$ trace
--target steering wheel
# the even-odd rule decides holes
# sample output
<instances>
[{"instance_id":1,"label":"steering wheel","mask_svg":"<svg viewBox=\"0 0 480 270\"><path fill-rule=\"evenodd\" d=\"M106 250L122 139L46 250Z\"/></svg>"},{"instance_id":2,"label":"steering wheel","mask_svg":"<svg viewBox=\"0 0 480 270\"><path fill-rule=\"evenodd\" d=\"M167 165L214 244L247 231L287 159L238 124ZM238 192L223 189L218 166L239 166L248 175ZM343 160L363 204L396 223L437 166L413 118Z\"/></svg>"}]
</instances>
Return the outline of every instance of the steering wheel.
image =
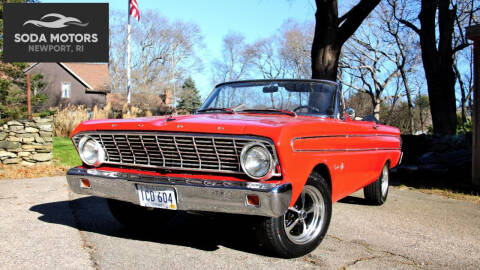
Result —
<instances>
[{"instance_id":1,"label":"steering wheel","mask_svg":"<svg viewBox=\"0 0 480 270\"><path fill-rule=\"evenodd\" d=\"M305 108L310 110L311 111L315 112L320 113L320 110L318 108L308 105L302 105L300 106L299 106L294 109L293 108L293 112L297 112L296 111L301 109L305 109Z\"/></svg>"}]
</instances>

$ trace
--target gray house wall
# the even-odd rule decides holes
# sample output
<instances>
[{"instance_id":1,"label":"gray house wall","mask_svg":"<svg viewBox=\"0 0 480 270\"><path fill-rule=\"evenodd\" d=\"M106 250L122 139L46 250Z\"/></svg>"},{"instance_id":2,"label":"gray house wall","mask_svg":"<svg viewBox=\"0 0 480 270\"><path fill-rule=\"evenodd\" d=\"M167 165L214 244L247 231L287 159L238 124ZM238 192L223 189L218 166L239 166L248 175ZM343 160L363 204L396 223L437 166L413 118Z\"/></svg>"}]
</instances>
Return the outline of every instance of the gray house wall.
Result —
<instances>
[{"instance_id":1,"label":"gray house wall","mask_svg":"<svg viewBox=\"0 0 480 270\"><path fill-rule=\"evenodd\" d=\"M42 107L46 108L60 106L64 106L68 104L77 105L84 105L88 107L92 107L95 105L102 108L106 102L106 94L102 92L94 93L86 91L86 87L65 69L57 63L39 63L25 73L31 74L31 75L39 73L43 75L43 81L46 85L40 93L46 94L49 98L45 102ZM70 98L62 98L61 91L62 82L69 82L71 85Z\"/></svg>"}]
</instances>

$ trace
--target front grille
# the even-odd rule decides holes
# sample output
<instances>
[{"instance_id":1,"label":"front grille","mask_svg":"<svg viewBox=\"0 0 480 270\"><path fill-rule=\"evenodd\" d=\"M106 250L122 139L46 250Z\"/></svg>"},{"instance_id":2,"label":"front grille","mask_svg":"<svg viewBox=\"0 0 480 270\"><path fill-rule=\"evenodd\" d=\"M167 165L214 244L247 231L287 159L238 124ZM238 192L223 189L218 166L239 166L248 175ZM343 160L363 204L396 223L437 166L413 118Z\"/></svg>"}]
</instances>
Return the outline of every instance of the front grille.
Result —
<instances>
[{"instance_id":1,"label":"front grille","mask_svg":"<svg viewBox=\"0 0 480 270\"><path fill-rule=\"evenodd\" d=\"M240 165L240 153L245 145L252 142L257 142L265 145L275 158L277 156L269 139L243 136L233 137L217 135L191 134L137 133L94 132L96 133L82 133L74 136L73 140L76 146L84 135L87 135L98 141L103 147L106 154L104 163L158 168L203 171L212 171L241 173L243 172Z\"/></svg>"}]
</instances>

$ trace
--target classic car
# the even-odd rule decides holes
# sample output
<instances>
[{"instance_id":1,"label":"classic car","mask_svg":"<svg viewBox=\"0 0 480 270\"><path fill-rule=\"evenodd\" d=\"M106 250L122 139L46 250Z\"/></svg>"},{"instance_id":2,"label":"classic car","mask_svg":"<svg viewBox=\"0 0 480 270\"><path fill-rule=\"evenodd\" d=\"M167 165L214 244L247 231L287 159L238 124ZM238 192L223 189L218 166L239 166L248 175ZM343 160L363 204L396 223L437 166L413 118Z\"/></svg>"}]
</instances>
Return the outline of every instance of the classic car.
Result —
<instances>
[{"instance_id":1,"label":"classic car","mask_svg":"<svg viewBox=\"0 0 480 270\"><path fill-rule=\"evenodd\" d=\"M366 201L379 206L386 201L389 187L389 171L402 159L400 130L376 122L355 120L352 110L345 110L340 84L322 80L250 80L224 83L217 85L200 108L191 115L112 120L94 120L83 122L73 132L71 137L83 162L82 166L70 169L67 174L67 180L72 191L106 198L113 216L123 225L135 227L152 219L167 221L180 211L199 212L216 212L255 216L255 224L260 243L275 255L287 258L302 256L316 248L325 236L330 222L333 203L362 188Z\"/></svg>"}]
</instances>

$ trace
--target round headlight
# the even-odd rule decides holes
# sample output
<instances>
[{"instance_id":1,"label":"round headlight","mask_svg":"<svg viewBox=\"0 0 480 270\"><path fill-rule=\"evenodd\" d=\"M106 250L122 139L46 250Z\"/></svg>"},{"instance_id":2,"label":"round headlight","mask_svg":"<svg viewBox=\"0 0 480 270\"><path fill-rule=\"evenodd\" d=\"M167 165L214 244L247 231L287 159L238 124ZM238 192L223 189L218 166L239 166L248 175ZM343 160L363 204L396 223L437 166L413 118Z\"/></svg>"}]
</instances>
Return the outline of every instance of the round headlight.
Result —
<instances>
[{"instance_id":1,"label":"round headlight","mask_svg":"<svg viewBox=\"0 0 480 270\"><path fill-rule=\"evenodd\" d=\"M247 175L252 178L262 180L269 178L272 174L273 170L273 158L270 152L264 145L257 143L251 143L244 147L241 153L241 164L242 168Z\"/></svg>"},{"instance_id":2,"label":"round headlight","mask_svg":"<svg viewBox=\"0 0 480 270\"><path fill-rule=\"evenodd\" d=\"M97 141L90 137L86 136L85 136L80 140L78 149L79 151L80 156L83 162L91 166L99 166L104 160L104 155L105 155L104 151L102 147Z\"/></svg>"}]
</instances>

